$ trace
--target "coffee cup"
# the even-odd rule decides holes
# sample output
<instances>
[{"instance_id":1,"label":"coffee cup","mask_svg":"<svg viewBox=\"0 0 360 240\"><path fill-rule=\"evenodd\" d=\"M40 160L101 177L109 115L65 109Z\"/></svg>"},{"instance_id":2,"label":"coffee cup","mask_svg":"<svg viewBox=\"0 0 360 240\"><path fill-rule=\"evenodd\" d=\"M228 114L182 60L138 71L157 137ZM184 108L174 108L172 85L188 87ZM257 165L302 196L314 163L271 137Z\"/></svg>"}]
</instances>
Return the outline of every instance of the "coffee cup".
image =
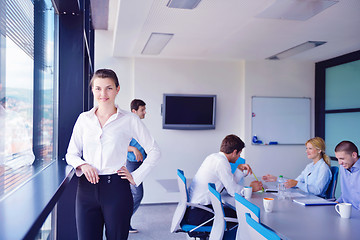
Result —
<instances>
[{"instance_id":1,"label":"coffee cup","mask_svg":"<svg viewBox=\"0 0 360 240\"><path fill-rule=\"evenodd\" d=\"M335 205L335 210L340 214L341 218L350 218L351 214L352 206L352 204L348 203L339 203Z\"/></svg>"},{"instance_id":2,"label":"coffee cup","mask_svg":"<svg viewBox=\"0 0 360 240\"><path fill-rule=\"evenodd\" d=\"M266 212L272 212L273 210L274 202L274 198L269 198L265 197L264 199L263 197L263 203L265 211Z\"/></svg>"},{"instance_id":3,"label":"coffee cup","mask_svg":"<svg viewBox=\"0 0 360 240\"><path fill-rule=\"evenodd\" d=\"M252 187L248 186L245 186L241 191L241 193L244 197L246 199L250 199L252 195Z\"/></svg>"}]
</instances>

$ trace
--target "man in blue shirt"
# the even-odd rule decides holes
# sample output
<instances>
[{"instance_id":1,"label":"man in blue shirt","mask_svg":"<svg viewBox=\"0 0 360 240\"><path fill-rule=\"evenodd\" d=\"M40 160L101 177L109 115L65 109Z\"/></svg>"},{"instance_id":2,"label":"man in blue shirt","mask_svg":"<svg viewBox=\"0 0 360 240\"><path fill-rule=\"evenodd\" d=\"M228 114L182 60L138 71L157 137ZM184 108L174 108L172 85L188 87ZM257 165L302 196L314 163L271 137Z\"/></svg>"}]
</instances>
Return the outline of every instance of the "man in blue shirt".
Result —
<instances>
[{"instance_id":1,"label":"man in blue shirt","mask_svg":"<svg viewBox=\"0 0 360 240\"><path fill-rule=\"evenodd\" d=\"M130 173L139 168L142 163L145 159L147 155L145 151L139 143L134 139L132 139L128 148L127 161L126 166ZM146 112L145 102L139 99L135 99L130 103L131 112L139 116L140 119L144 119ZM143 197L143 185L142 183L137 187L130 184L133 197L134 204L133 215L137 210ZM137 233L138 231L130 226L129 233Z\"/></svg>"},{"instance_id":2,"label":"man in blue shirt","mask_svg":"<svg viewBox=\"0 0 360 240\"><path fill-rule=\"evenodd\" d=\"M335 154L340 166L341 191L341 196L337 200L337 202L342 203L342 202L351 203L354 208L360 210L360 164L358 152L358 149L355 144L349 141L341 141L335 148Z\"/></svg>"}]
</instances>

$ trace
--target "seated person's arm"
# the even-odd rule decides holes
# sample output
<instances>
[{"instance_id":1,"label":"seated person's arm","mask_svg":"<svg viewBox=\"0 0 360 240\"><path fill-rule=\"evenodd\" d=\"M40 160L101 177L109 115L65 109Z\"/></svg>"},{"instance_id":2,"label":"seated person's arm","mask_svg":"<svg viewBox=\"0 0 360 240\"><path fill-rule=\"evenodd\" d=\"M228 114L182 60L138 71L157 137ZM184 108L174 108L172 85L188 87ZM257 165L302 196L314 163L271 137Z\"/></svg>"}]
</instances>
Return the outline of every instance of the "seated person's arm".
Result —
<instances>
[{"instance_id":1,"label":"seated person's arm","mask_svg":"<svg viewBox=\"0 0 360 240\"><path fill-rule=\"evenodd\" d=\"M288 179L284 184L286 188L291 188L297 186L298 182L297 180L292 179Z\"/></svg>"},{"instance_id":2,"label":"seated person's arm","mask_svg":"<svg viewBox=\"0 0 360 240\"><path fill-rule=\"evenodd\" d=\"M314 173L312 175L308 176L308 180L305 184L305 181L298 181L295 186L306 192L316 195L320 195L328 185L331 179L331 175L328 170L329 169L323 168L325 169L321 169L316 173L318 174ZM288 186L285 184L286 187L293 187L290 185Z\"/></svg>"},{"instance_id":3,"label":"seated person's arm","mask_svg":"<svg viewBox=\"0 0 360 240\"><path fill-rule=\"evenodd\" d=\"M252 183L251 181L250 187L252 187L252 191L255 192L259 191L263 189L263 185L261 181L253 181Z\"/></svg>"},{"instance_id":4,"label":"seated person's arm","mask_svg":"<svg viewBox=\"0 0 360 240\"><path fill-rule=\"evenodd\" d=\"M270 174L266 174L268 175L265 175L261 178L266 182L273 182L277 181L277 177L274 176Z\"/></svg>"},{"instance_id":5,"label":"seated person's arm","mask_svg":"<svg viewBox=\"0 0 360 240\"><path fill-rule=\"evenodd\" d=\"M245 176L250 175L248 174L252 174L252 170L250 166L247 164L239 164L237 168L242 172L245 170L247 171Z\"/></svg>"}]
</instances>

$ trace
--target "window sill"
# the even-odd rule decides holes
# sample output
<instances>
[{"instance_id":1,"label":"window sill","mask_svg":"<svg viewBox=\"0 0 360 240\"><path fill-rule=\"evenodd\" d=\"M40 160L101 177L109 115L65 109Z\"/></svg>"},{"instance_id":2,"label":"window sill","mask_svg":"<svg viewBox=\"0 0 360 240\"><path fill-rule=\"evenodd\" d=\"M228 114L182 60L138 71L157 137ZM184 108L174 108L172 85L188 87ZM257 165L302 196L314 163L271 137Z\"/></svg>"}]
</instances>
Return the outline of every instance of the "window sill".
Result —
<instances>
[{"instance_id":1,"label":"window sill","mask_svg":"<svg viewBox=\"0 0 360 240\"><path fill-rule=\"evenodd\" d=\"M7 196L7 197L0 200L0 239L22 239L24 238L33 239L36 235L46 218L53 209L60 197L62 193L74 174L73 168L67 165L65 161L59 160L58 161L54 161L47 167L37 174L18 189Z\"/></svg>"}]
</instances>

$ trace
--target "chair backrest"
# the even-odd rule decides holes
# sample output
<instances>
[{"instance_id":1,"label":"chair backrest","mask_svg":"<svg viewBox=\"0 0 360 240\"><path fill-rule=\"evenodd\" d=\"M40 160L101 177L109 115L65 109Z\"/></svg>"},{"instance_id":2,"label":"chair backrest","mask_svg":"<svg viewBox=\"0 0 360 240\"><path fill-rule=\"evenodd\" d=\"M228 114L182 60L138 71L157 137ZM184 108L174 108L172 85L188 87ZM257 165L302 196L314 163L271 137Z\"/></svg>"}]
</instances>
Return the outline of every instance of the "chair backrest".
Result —
<instances>
[{"instance_id":1,"label":"chair backrest","mask_svg":"<svg viewBox=\"0 0 360 240\"><path fill-rule=\"evenodd\" d=\"M234 174L239 164L245 164L245 159L240 157L236 160L236 162L234 163L230 163L232 173Z\"/></svg>"},{"instance_id":2,"label":"chair backrest","mask_svg":"<svg viewBox=\"0 0 360 240\"><path fill-rule=\"evenodd\" d=\"M171 230L170 228L171 232L177 232L178 230L182 230L180 225L182 221L186 211L188 199L188 192L187 188L186 179L182 170L178 169L177 172L177 177L178 185L180 193L180 200L174 214L172 221Z\"/></svg>"},{"instance_id":3,"label":"chair backrest","mask_svg":"<svg viewBox=\"0 0 360 240\"><path fill-rule=\"evenodd\" d=\"M221 196L219 192L217 191L216 190L215 184L209 182L208 186L211 202L215 214L211 232L210 233L209 240L219 240L223 239L224 232L226 227L226 223L224 218L225 216L222 204Z\"/></svg>"},{"instance_id":4,"label":"chair backrest","mask_svg":"<svg viewBox=\"0 0 360 240\"><path fill-rule=\"evenodd\" d=\"M248 235L249 235L248 229L246 225L246 220L245 213L249 213L253 219L257 221L258 223L260 220L260 208L243 197L237 193L235 193L235 203L237 216L239 225L238 228L237 233L236 240L245 239L249 239Z\"/></svg>"},{"instance_id":5,"label":"chair backrest","mask_svg":"<svg viewBox=\"0 0 360 240\"><path fill-rule=\"evenodd\" d=\"M328 199L334 199L335 195L335 192L337 183L339 168L336 166L332 166L331 169L332 174L332 178L330 182L327 190L325 194L325 198Z\"/></svg>"},{"instance_id":6,"label":"chair backrest","mask_svg":"<svg viewBox=\"0 0 360 240\"><path fill-rule=\"evenodd\" d=\"M273 231L266 227L260 223L254 220L249 213L247 213L245 214L246 222L247 223L245 223L248 229L249 234L249 238L246 239L253 240L263 240L261 239L268 240L280 240L281 238Z\"/></svg>"}]
</instances>

